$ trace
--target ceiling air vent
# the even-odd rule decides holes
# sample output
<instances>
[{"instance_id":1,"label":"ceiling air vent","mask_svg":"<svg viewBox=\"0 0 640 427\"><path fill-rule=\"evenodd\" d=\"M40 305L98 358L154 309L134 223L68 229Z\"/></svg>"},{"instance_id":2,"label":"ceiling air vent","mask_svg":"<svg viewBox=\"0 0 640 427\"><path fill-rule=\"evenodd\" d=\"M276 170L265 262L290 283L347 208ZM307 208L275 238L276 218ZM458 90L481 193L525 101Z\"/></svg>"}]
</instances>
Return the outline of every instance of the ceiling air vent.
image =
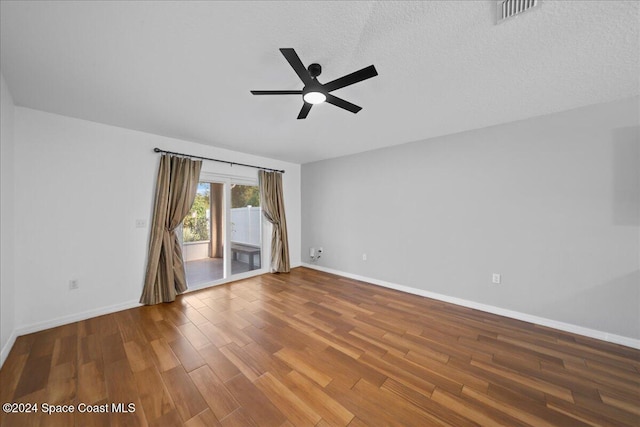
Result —
<instances>
[{"instance_id":1,"label":"ceiling air vent","mask_svg":"<svg viewBox=\"0 0 640 427\"><path fill-rule=\"evenodd\" d=\"M501 0L497 2L498 23L506 19L514 17L537 6L541 2L538 0Z\"/></svg>"}]
</instances>

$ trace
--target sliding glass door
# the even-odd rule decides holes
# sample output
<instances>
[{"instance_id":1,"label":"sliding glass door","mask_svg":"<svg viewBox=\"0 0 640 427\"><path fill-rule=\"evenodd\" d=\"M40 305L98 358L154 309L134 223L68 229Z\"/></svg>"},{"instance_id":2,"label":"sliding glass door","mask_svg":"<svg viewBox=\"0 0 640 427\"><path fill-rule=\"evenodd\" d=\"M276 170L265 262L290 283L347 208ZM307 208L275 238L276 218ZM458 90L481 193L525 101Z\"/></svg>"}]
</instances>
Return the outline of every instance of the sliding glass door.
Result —
<instances>
[{"instance_id":1,"label":"sliding glass door","mask_svg":"<svg viewBox=\"0 0 640 427\"><path fill-rule=\"evenodd\" d=\"M185 217L182 225L183 251L188 287L197 288L226 281L235 275L262 269L262 217L258 187L254 181L229 178L220 178L215 181L210 177L202 177L192 209Z\"/></svg>"}]
</instances>

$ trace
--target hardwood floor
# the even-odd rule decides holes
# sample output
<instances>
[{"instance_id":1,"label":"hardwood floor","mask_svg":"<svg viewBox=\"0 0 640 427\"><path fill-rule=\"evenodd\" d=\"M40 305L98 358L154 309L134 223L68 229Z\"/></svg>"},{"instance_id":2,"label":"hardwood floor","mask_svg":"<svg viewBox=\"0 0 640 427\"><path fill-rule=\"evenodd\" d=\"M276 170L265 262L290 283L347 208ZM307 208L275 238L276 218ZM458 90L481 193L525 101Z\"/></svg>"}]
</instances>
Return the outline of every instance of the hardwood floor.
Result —
<instances>
[{"instance_id":1,"label":"hardwood floor","mask_svg":"<svg viewBox=\"0 0 640 427\"><path fill-rule=\"evenodd\" d=\"M19 337L0 373L1 402L39 403L39 413L1 415L2 426L327 426L430 425L640 426L640 351L391 290L299 267L287 275L265 275L184 295L174 303L137 308ZM49 415L42 413L43 404L74 405L75 412ZM124 403L120 409L136 409L130 412L115 412L112 404ZM79 412L82 403L99 412Z\"/></svg>"}]
</instances>

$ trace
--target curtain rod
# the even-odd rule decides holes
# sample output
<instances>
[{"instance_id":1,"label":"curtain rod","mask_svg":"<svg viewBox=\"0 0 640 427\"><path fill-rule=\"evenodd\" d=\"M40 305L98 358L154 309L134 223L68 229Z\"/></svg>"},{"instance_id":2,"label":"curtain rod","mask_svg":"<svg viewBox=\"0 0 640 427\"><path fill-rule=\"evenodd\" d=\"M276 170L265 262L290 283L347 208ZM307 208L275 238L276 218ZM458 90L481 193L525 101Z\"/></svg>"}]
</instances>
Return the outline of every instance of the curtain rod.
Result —
<instances>
[{"instance_id":1,"label":"curtain rod","mask_svg":"<svg viewBox=\"0 0 640 427\"><path fill-rule=\"evenodd\" d=\"M210 158L187 154L168 151L157 148L154 148L154 152L159 153L171 154L186 157L204 160L214 161L217 162L230 164L231 166L236 165L254 168L268 171L281 173L285 174L285 170L281 170L263 167L252 165L235 162L228 161L217 159Z\"/></svg>"}]
</instances>

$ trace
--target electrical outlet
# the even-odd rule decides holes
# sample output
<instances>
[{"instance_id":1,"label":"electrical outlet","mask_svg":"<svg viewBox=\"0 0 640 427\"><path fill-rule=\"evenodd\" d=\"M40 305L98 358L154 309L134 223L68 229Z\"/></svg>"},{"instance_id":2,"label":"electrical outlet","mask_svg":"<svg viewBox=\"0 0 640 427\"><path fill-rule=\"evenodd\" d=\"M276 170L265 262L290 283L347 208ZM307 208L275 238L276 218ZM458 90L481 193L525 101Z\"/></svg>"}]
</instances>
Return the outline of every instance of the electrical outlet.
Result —
<instances>
[{"instance_id":1,"label":"electrical outlet","mask_svg":"<svg viewBox=\"0 0 640 427\"><path fill-rule=\"evenodd\" d=\"M362 259L363 261L367 261L367 254L365 253L362 254Z\"/></svg>"},{"instance_id":2,"label":"electrical outlet","mask_svg":"<svg viewBox=\"0 0 640 427\"><path fill-rule=\"evenodd\" d=\"M146 220L142 219L136 219L135 224L136 228L145 228L147 224Z\"/></svg>"},{"instance_id":3,"label":"electrical outlet","mask_svg":"<svg viewBox=\"0 0 640 427\"><path fill-rule=\"evenodd\" d=\"M492 283L496 284L500 284L501 282L501 274L495 273L492 276Z\"/></svg>"},{"instance_id":4,"label":"electrical outlet","mask_svg":"<svg viewBox=\"0 0 640 427\"><path fill-rule=\"evenodd\" d=\"M322 254L323 252L323 248L321 247L320 246L317 250L318 254Z\"/></svg>"},{"instance_id":5,"label":"electrical outlet","mask_svg":"<svg viewBox=\"0 0 640 427\"><path fill-rule=\"evenodd\" d=\"M69 290L77 290L79 287L79 282L77 279L73 279L69 281Z\"/></svg>"}]
</instances>

